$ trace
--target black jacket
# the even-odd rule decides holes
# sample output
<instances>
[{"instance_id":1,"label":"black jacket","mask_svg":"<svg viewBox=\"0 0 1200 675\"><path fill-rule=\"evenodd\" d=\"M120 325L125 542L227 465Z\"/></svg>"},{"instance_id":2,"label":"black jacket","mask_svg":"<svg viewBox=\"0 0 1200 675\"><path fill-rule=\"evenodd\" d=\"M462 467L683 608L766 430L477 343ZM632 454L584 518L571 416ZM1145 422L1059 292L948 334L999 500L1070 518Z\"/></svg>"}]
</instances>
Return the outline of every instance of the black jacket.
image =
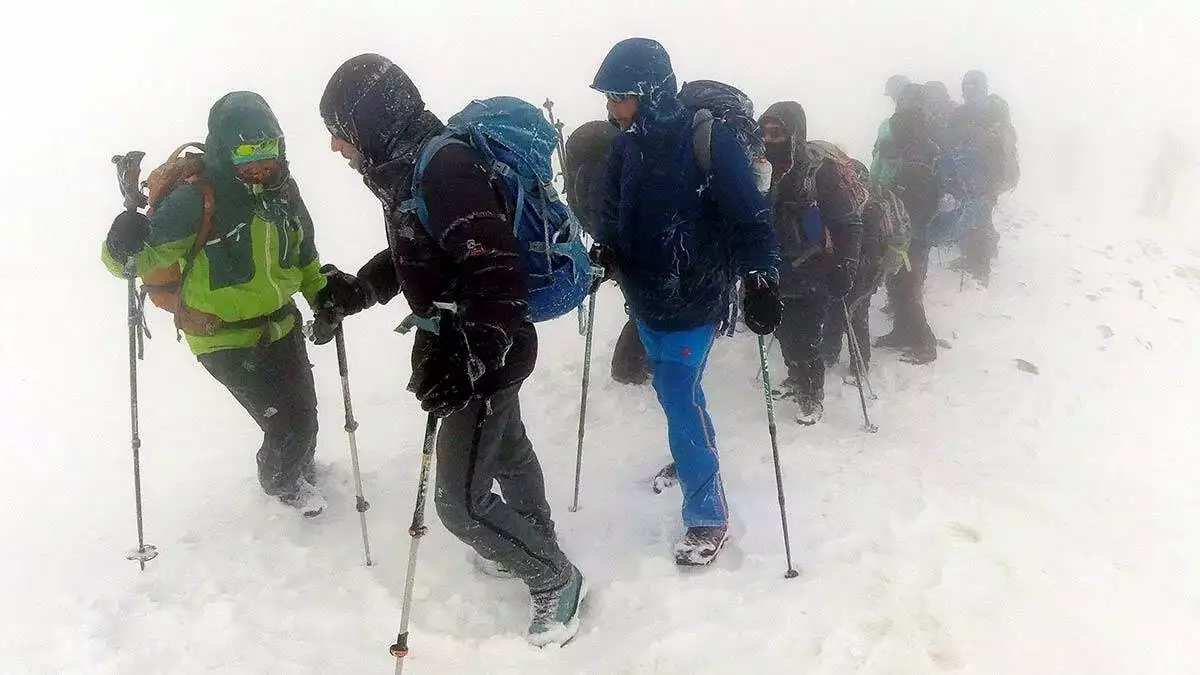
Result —
<instances>
[{"instance_id":1,"label":"black jacket","mask_svg":"<svg viewBox=\"0 0 1200 675\"><path fill-rule=\"evenodd\" d=\"M413 170L422 147L445 128L425 107L418 91L401 69L378 55L364 55L347 62L332 79L321 101L321 113L332 133L351 142L364 153L359 168L367 185L383 204L388 246L359 270L359 277L370 285L382 303L403 292L414 314L420 317L442 316L441 333L437 338L422 330L414 346L414 356L433 339L456 350L466 350L467 363L482 365L482 372L472 373L477 393L485 396L525 379L533 370L538 343L533 325L526 320L528 283L503 197L493 186L481 157L469 147L451 144L438 151L424 171L422 187L430 221L424 224L401 206L411 197ZM442 310L433 303L454 305L454 313Z\"/></svg>"},{"instance_id":2,"label":"black jacket","mask_svg":"<svg viewBox=\"0 0 1200 675\"><path fill-rule=\"evenodd\" d=\"M791 136L791 153L780 156L768 146L768 157L772 162L772 185L769 196L775 230L780 242L782 262L780 268L780 292L785 296L808 293L818 284L823 284L826 276L834 266L845 260L858 261L862 238L861 214L836 163L825 159L813 174L806 149L806 115L799 103L788 101L772 104L760 118L760 122L769 117L780 121ZM828 237L827 241L811 242L804 237L803 214L814 202L819 210L821 222Z\"/></svg>"},{"instance_id":3,"label":"black jacket","mask_svg":"<svg viewBox=\"0 0 1200 675\"><path fill-rule=\"evenodd\" d=\"M939 148L932 139L933 131L927 117L917 112L896 112L890 122L897 152L901 161L901 167L895 179L894 190L903 203L910 218L914 234L917 238L923 234L926 226L936 214L941 193L941 187L936 168Z\"/></svg>"}]
</instances>

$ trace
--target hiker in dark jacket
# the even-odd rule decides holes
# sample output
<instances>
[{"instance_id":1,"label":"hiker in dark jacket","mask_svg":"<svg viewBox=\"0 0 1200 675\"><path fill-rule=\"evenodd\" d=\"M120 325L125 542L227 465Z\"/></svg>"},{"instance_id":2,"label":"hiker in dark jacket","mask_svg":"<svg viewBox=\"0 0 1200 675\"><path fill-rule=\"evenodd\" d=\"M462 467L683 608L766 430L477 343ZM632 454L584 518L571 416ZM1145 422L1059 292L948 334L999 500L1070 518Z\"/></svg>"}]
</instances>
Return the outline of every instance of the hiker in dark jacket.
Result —
<instances>
[{"instance_id":1,"label":"hiker in dark jacket","mask_svg":"<svg viewBox=\"0 0 1200 675\"><path fill-rule=\"evenodd\" d=\"M328 303L318 309L317 322L334 325L345 317L403 293L421 329L417 332L412 353L412 374L408 386L426 410L442 418L437 440L435 505L445 527L484 559L522 579L532 594L533 618L526 639L537 645L566 642L578 629L578 607L585 590L583 578L558 545L539 462L522 423L518 390L535 366L537 335L527 316L528 283L504 199L494 188L480 154L466 145L448 144L435 153L423 174L422 187L429 215L425 224L404 203L411 198L414 167L426 144L445 130L443 123L426 108L417 88L397 65L376 54L364 54L348 60L332 76L321 99L320 112L332 136L331 147L350 160L383 206L388 246L353 275L330 269ZM504 499L492 491L493 480L499 483Z\"/></svg>"},{"instance_id":2,"label":"hiker in dark jacket","mask_svg":"<svg viewBox=\"0 0 1200 675\"><path fill-rule=\"evenodd\" d=\"M594 239L600 227L605 193L605 174L609 152L618 129L608 121L597 120L583 124L569 136L565 143L566 187L568 202L586 232ZM639 337L635 320L630 316L618 336L611 362L611 375L614 380L626 384L644 384L651 379L652 367Z\"/></svg>"},{"instance_id":3,"label":"hiker in dark jacket","mask_svg":"<svg viewBox=\"0 0 1200 675\"><path fill-rule=\"evenodd\" d=\"M605 58L591 86L607 96L609 115L625 129L614 142L607 172L605 206L595 256L618 276L648 355L654 365L653 385L667 418L668 436L683 492L683 519L688 531L675 548L677 564L705 564L713 559L727 538L728 514L719 471L714 429L706 409L701 379L715 337L729 317L735 280L740 277L745 285L744 315L747 326L759 334L771 333L779 321L777 283L778 249L767 208L758 190L746 154L724 122L712 124L710 172L700 168L693 141L692 115L680 104L675 76L666 50L654 40L635 38L616 44Z\"/></svg>"},{"instance_id":4,"label":"hiker in dark jacket","mask_svg":"<svg viewBox=\"0 0 1200 675\"><path fill-rule=\"evenodd\" d=\"M961 267L985 286L990 279L991 261L997 254L999 238L993 220L993 212L1000 194L1015 187L1019 176L1019 167L1016 160L1016 133L1011 121L1008 105L1001 97L990 93L987 76L982 71L972 70L965 74L962 81L963 104L957 108L951 118L951 143L956 148L972 152L982 158L986 177L984 191L981 196L983 206L980 221L965 234L962 243L963 257L952 264Z\"/></svg>"},{"instance_id":5,"label":"hiker in dark jacket","mask_svg":"<svg viewBox=\"0 0 1200 675\"><path fill-rule=\"evenodd\" d=\"M863 231L858 264L853 287L846 297L847 309L840 303L830 303L823 332L822 349L823 360L827 368L836 364L840 359L843 341L846 330L845 311L849 311L851 324L864 366L869 370L871 357L871 337L869 323L869 314L871 299L879 287L881 280L891 274L884 270L884 260L887 247L883 232L884 208L878 197L878 190L872 189L871 197L864 205L861 216ZM857 160L852 160L858 177L865 184L871 183L868 168ZM852 373L859 367L854 352L849 352Z\"/></svg>"},{"instance_id":6,"label":"hiker in dark jacket","mask_svg":"<svg viewBox=\"0 0 1200 675\"><path fill-rule=\"evenodd\" d=\"M877 340L874 346L904 351L904 360L914 363L926 363L937 358L936 338L928 323L923 304L923 290L928 268L930 245L927 235L928 226L937 212L941 189L936 168L938 149L932 138L925 91L920 85L909 85L902 94L890 123L900 163L894 183L880 186L894 190L904 204L911 221L912 238L908 252L908 266L887 281L888 296L893 312L893 330Z\"/></svg>"},{"instance_id":7,"label":"hiker in dark jacket","mask_svg":"<svg viewBox=\"0 0 1200 675\"><path fill-rule=\"evenodd\" d=\"M813 159L809 156L805 111L799 103L789 101L772 104L760 118L772 171L771 203L775 230L780 240L782 259L779 290L784 300L783 320L777 332L789 375L780 387L784 395L796 398L800 406L796 421L806 425L816 424L823 415L825 365L821 353L824 320L831 304L839 306L854 284L862 239L861 204L857 204L836 162L828 159Z\"/></svg>"},{"instance_id":8,"label":"hiker in dark jacket","mask_svg":"<svg viewBox=\"0 0 1200 675\"><path fill-rule=\"evenodd\" d=\"M952 145L953 137L951 129L954 112L958 106L952 99L945 84L940 81L928 81L924 86L929 105L928 109L933 139L941 151L949 150Z\"/></svg>"}]
</instances>

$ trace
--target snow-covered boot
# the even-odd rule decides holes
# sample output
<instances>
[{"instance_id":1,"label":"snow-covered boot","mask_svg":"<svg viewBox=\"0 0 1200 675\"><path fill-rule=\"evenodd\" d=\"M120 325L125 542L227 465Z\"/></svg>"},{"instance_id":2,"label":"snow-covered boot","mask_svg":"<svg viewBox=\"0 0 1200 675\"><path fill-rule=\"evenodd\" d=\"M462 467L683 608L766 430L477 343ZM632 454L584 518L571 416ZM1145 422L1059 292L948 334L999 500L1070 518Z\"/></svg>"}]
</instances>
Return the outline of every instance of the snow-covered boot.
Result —
<instances>
[{"instance_id":1,"label":"snow-covered boot","mask_svg":"<svg viewBox=\"0 0 1200 675\"><path fill-rule=\"evenodd\" d=\"M278 498L281 502L298 510L306 517L314 517L320 515L328 505L326 500L317 488L306 479L300 478L293 488L279 495Z\"/></svg>"},{"instance_id":2,"label":"snow-covered boot","mask_svg":"<svg viewBox=\"0 0 1200 675\"><path fill-rule=\"evenodd\" d=\"M903 333L892 330L892 331L876 339L872 344L873 347L888 349L903 349L911 345L912 341L909 336Z\"/></svg>"},{"instance_id":3,"label":"snow-covered boot","mask_svg":"<svg viewBox=\"0 0 1200 675\"><path fill-rule=\"evenodd\" d=\"M775 400L795 399L798 386L796 379L789 376L779 383L777 387L773 388L771 394Z\"/></svg>"},{"instance_id":4,"label":"snow-covered boot","mask_svg":"<svg viewBox=\"0 0 1200 675\"><path fill-rule=\"evenodd\" d=\"M675 487L679 481L678 470L675 461L663 467L655 476L652 482L652 488L655 494L660 494L665 490Z\"/></svg>"},{"instance_id":5,"label":"snow-covered boot","mask_svg":"<svg viewBox=\"0 0 1200 675\"><path fill-rule=\"evenodd\" d=\"M527 641L536 646L543 647L551 645L561 646L569 641L578 633L580 606L588 590L586 581L578 568L572 565L570 577L564 585L556 589L531 594L532 618L527 635Z\"/></svg>"},{"instance_id":6,"label":"snow-covered boot","mask_svg":"<svg viewBox=\"0 0 1200 675\"><path fill-rule=\"evenodd\" d=\"M937 359L937 348L936 344L919 345L907 350L901 360L908 363L919 365L929 363Z\"/></svg>"},{"instance_id":7,"label":"snow-covered boot","mask_svg":"<svg viewBox=\"0 0 1200 675\"><path fill-rule=\"evenodd\" d=\"M801 394L798 400L799 404L799 408L796 419L799 424L807 426L814 425L823 418L823 401L821 397L805 394Z\"/></svg>"},{"instance_id":8,"label":"snow-covered boot","mask_svg":"<svg viewBox=\"0 0 1200 675\"><path fill-rule=\"evenodd\" d=\"M683 538L676 545L674 551L676 564L684 566L699 566L706 565L712 562L720 551L727 539L727 526L705 526L689 527Z\"/></svg>"}]
</instances>

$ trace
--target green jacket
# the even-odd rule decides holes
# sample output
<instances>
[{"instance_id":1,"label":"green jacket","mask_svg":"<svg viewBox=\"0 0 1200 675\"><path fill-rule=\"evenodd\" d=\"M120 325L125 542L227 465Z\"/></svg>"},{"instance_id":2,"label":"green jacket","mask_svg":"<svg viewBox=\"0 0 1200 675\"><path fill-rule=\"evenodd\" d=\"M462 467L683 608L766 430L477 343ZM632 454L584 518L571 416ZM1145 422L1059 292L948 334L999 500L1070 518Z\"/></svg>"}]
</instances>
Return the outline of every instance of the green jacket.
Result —
<instances>
[{"instance_id":1,"label":"green jacket","mask_svg":"<svg viewBox=\"0 0 1200 675\"><path fill-rule=\"evenodd\" d=\"M241 322L269 316L289 304L294 293L302 292L310 304L327 279L319 272L320 262L314 240L313 224L294 180L287 176L275 187L251 186L239 180L232 169L232 149L239 144L283 136L273 112L259 95L249 92L233 92L219 99L210 110L205 156L206 176L214 190L212 228L184 280L180 295L185 306L218 316L223 322ZM202 197L197 189L184 183L164 198L150 218L151 228L147 243L136 259L139 276L177 264L183 267L197 236L203 213ZM193 353L198 355L228 349L253 347L263 336L263 327L220 327L211 335L184 334ZM294 314L271 321L269 340L278 341L296 327ZM102 260L114 275L123 276L123 265L102 245Z\"/></svg>"},{"instance_id":2,"label":"green jacket","mask_svg":"<svg viewBox=\"0 0 1200 675\"><path fill-rule=\"evenodd\" d=\"M891 189L894 185L903 163L891 128L891 117L883 120L878 129L876 142L873 151L873 159L870 171L872 184L878 187Z\"/></svg>"}]
</instances>

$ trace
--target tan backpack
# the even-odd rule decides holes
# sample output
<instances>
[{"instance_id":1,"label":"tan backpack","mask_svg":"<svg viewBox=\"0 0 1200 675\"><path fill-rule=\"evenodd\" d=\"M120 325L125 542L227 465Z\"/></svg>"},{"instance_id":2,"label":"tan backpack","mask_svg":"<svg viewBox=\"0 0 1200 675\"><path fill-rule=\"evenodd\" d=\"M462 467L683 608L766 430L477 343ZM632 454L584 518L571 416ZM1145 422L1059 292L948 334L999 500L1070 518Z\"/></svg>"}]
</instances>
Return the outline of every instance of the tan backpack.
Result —
<instances>
[{"instance_id":1,"label":"tan backpack","mask_svg":"<svg viewBox=\"0 0 1200 675\"><path fill-rule=\"evenodd\" d=\"M147 215L151 215L171 191L183 184L193 185L202 198L202 215L194 243L182 263L158 270L143 276L143 286L154 304L174 315L176 328L195 335L211 335L222 323L219 317L186 306L182 297L183 285L200 250L206 243L211 233L215 200L214 189L205 174L204 144L188 142L173 151L167 161L153 170L143 184L148 191ZM186 152L190 148L198 149L200 153Z\"/></svg>"}]
</instances>

